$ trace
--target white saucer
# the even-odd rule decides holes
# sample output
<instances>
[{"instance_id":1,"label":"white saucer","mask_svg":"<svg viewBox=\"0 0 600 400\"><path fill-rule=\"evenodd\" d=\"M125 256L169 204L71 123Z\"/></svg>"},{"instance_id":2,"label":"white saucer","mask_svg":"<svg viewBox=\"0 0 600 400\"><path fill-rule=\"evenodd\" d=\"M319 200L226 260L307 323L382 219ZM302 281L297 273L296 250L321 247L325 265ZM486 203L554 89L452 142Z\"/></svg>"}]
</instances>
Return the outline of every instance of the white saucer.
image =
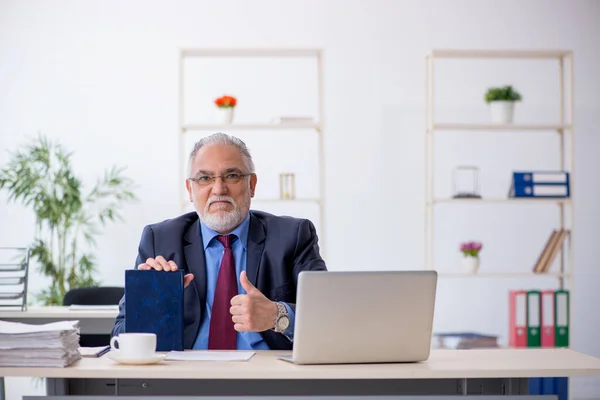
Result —
<instances>
[{"instance_id":1,"label":"white saucer","mask_svg":"<svg viewBox=\"0 0 600 400\"><path fill-rule=\"evenodd\" d=\"M155 354L151 356L147 357L139 358L133 358L122 356L115 352L110 351L107 356L111 359L121 364L134 365L145 365L154 364L158 363L164 359L166 355L164 354Z\"/></svg>"}]
</instances>

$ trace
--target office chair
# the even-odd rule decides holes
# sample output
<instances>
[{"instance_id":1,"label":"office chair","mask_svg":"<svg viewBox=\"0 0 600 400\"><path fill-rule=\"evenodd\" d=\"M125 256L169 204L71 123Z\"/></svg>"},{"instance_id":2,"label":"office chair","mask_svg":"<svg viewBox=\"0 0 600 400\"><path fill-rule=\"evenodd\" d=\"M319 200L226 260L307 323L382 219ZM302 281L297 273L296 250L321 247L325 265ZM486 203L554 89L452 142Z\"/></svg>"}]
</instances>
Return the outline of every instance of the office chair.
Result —
<instances>
[{"instance_id":1,"label":"office chair","mask_svg":"<svg viewBox=\"0 0 600 400\"><path fill-rule=\"evenodd\" d=\"M100 306L105 305L118 305L124 294L124 287L83 287L69 290L64 296L63 301L63 306L80 305ZM110 343L110 331L105 334L80 334L80 347L89 347L108 346Z\"/></svg>"}]
</instances>

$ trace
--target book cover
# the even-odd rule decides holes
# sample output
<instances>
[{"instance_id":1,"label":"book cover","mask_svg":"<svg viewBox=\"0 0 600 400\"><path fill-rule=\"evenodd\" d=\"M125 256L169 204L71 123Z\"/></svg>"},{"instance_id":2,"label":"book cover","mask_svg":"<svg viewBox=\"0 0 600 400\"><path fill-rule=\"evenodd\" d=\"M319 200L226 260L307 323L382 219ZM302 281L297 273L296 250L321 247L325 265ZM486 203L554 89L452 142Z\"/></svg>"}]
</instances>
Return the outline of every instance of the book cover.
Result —
<instances>
[{"instance_id":1,"label":"book cover","mask_svg":"<svg viewBox=\"0 0 600 400\"><path fill-rule=\"evenodd\" d=\"M157 335L157 351L183 351L183 332L184 328L183 317L183 270L173 271L139 270L135 269L125 271L125 332L153 333Z\"/></svg>"}]
</instances>

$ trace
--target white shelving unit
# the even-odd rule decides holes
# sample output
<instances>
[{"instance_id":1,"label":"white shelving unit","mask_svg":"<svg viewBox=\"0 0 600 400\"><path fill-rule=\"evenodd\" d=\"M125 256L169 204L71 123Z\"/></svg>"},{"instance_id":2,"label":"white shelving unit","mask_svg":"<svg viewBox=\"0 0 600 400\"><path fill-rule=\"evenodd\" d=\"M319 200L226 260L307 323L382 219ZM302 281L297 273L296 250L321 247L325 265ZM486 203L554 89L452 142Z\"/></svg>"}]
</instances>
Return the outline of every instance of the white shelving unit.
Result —
<instances>
[{"instance_id":1,"label":"white shelving unit","mask_svg":"<svg viewBox=\"0 0 600 400\"><path fill-rule=\"evenodd\" d=\"M512 50L434 50L426 55L426 113L425 136L425 225L424 234L425 268L437 270L434 257L435 208L456 205L474 204L493 207L504 206L530 206L534 204L556 204L559 215L558 226L571 231L565 246L561 249L559 259L559 272L539 274L527 271L531 266L523 265L523 272L511 273L439 273L441 278L517 278L522 279L550 277L557 280L559 289L572 288L573 264L573 160L573 57L572 51ZM558 169L570 171L570 197L566 199L528 199L496 198L468 199L436 198L434 192L434 148L435 138L442 130L444 135L462 131L481 131L483 135L490 131L499 134L517 131L531 134L556 131L559 142L560 158ZM516 124L442 123L436 122L434 112L434 66L436 60L449 58L477 59L545 59L558 63L559 95L560 112L558 124ZM569 207L569 218L565 215ZM570 155L567 166L566 156ZM570 153L567 155L567 144Z\"/></svg>"},{"instance_id":2,"label":"white shelving unit","mask_svg":"<svg viewBox=\"0 0 600 400\"><path fill-rule=\"evenodd\" d=\"M317 157L319 165L318 176L319 196L304 198L302 196L291 199L271 198L254 198L253 203L293 203L317 204L319 212L319 240L322 257L325 257L325 168L324 133L323 129L324 113L323 51L319 49L254 48L236 49L202 48L182 48L179 54L179 83L178 87L179 105L179 138L180 182L184 182L185 178L182 165L188 161L185 146L186 133L206 131L207 135L215 132L254 131L288 131L307 130L314 131L317 136L318 153ZM220 124L208 123L192 124L186 123L184 112L185 108L185 90L186 86L184 66L187 59L196 57L261 58L311 58L316 60L317 70L317 89L318 115L314 116L314 122L305 122L293 123L289 122L275 123L242 123ZM182 209L188 208L189 202L181 191L180 202Z\"/></svg>"}]
</instances>

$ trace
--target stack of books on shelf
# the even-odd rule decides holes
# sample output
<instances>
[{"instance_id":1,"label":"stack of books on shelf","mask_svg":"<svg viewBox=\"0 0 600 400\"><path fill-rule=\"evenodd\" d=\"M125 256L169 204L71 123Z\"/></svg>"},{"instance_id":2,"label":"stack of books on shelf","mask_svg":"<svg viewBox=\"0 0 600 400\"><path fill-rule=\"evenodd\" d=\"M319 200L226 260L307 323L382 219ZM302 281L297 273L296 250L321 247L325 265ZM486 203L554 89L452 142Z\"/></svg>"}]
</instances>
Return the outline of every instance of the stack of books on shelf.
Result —
<instances>
[{"instance_id":1,"label":"stack of books on shelf","mask_svg":"<svg viewBox=\"0 0 600 400\"><path fill-rule=\"evenodd\" d=\"M35 325L3 321L0 321L0 367L66 367L82 358L79 349L79 330L78 321L63 321L40 325Z\"/></svg>"},{"instance_id":2,"label":"stack of books on shelf","mask_svg":"<svg viewBox=\"0 0 600 400\"><path fill-rule=\"evenodd\" d=\"M486 348L498 348L498 336L481 334L472 332L453 332L451 333L439 333L434 335L433 347L439 349L463 349Z\"/></svg>"}]
</instances>

